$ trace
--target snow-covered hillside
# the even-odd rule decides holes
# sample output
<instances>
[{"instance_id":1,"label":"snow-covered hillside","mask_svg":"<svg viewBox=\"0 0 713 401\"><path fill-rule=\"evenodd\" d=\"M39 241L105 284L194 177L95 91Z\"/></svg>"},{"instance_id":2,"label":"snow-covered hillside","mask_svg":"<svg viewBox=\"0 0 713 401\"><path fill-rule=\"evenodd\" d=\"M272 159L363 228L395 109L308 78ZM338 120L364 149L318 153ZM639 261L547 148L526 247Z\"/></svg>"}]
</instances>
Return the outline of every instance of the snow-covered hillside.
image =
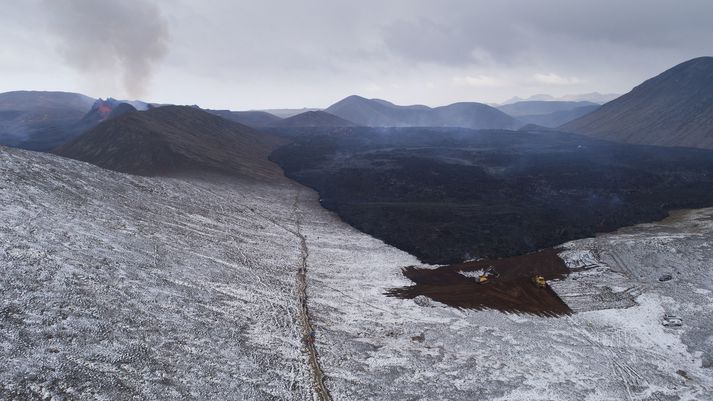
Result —
<instances>
[{"instance_id":1,"label":"snow-covered hillside","mask_svg":"<svg viewBox=\"0 0 713 401\"><path fill-rule=\"evenodd\" d=\"M315 192L286 180L268 182L208 175L178 178L141 178L113 172L55 156L0 147L0 399L297 399L316 399L300 314L299 272L306 257L307 298L325 385L335 400L441 400L464 399L536 400L713 399L713 371L710 367L713 276L709 262L713 255L713 209L677 215L677 219L567 244L563 255L576 272L553 286L577 313L567 317L545 318L488 311L457 310L434 303L421 307L413 301L384 297L385 289L410 285L399 269L419 262L415 258L351 228L320 207ZM665 311L683 317L681 328L665 328L658 322ZM675 279L659 283L659 276L670 272Z\"/></svg>"},{"instance_id":2,"label":"snow-covered hillside","mask_svg":"<svg viewBox=\"0 0 713 401\"><path fill-rule=\"evenodd\" d=\"M399 259L383 260L387 253L371 254L369 239L358 242L340 236L339 225L329 214L307 226L307 236L314 237L311 264L313 314L322 332L322 364L335 399L514 400L713 400L713 302L713 208L679 214L677 221L637 226L620 232L566 244L562 255L575 272L563 281L551 285L576 312L572 316L545 318L526 315L509 315L496 311L458 310L440 305L418 306L415 302L383 297L383 289L404 285L398 270ZM660 321L665 312L683 317L684 325L678 328L664 328ZM671 272L675 279L659 283L659 276Z\"/></svg>"},{"instance_id":3,"label":"snow-covered hillside","mask_svg":"<svg viewBox=\"0 0 713 401\"><path fill-rule=\"evenodd\" d=\"M295 185L269 185L210 177L191 179L149 179L111 172L86 164L55 156L1 148L0 153L0 288L3 294L0 306L0 399L44 399L45 395L81 399L312 399L309 373L301 348L301 333L295 318L298 308L295 291L296 273L300 263L299 239L290 233L295 223L293 204L301 189Z\"/></svg>"}]
</instances>

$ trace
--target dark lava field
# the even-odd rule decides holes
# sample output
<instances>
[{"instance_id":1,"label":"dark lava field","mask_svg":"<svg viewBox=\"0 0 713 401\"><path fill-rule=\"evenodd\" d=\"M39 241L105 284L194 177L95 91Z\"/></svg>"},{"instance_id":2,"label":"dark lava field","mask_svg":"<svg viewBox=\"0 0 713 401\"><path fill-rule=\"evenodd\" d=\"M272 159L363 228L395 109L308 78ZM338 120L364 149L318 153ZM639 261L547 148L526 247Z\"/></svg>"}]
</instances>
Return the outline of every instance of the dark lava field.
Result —
<instances>
[{"instance_id":1,"label":"dark lava field","mask_svg":"<svg viewBox=\"0 0 713 401\"><path fill-rule=\"evenodd\" d=\"M271 158L285 170L285 175L319 191L322 205L356 228L410 253L427 263L448 264L479 258L499 258L520 255L625 226L664 218L669 210L713 206L713 151L695 149L619 144L566 133L546 132L481 131L447 128L358 128L312 129L309 134L286 129L278 133L294 141L272 152Z\"/></svg>"}]
</instances>

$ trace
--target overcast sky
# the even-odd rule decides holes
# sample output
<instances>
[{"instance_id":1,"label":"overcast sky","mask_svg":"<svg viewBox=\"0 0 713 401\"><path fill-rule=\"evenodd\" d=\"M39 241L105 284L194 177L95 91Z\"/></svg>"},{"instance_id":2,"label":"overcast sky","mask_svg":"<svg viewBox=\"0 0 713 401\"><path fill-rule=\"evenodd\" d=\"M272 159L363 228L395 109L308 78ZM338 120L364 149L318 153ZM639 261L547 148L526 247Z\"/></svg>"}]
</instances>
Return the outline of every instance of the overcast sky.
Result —
<instances>
[{"instance_id":1,"label":"overcast sky","mask_svg":"<svg viewBox=\"0 0 713 401\"><path fill-rule=\"evenodd\" d=\"M713 0L605 0L587 1L561 0L484 1L476 0L252 0L130 0L110 1L88 0L0 0L0 92L23 89L76 91L96 97L140 98L144 100L216 108L248 109L290 107L324 107L350 94L382 98L401 104L441 105L459 101L501 102L511 97L544 93L559 95L591 92L624 93L643 80L687 59L713 54Z\"/></svg>"}]
</instances>

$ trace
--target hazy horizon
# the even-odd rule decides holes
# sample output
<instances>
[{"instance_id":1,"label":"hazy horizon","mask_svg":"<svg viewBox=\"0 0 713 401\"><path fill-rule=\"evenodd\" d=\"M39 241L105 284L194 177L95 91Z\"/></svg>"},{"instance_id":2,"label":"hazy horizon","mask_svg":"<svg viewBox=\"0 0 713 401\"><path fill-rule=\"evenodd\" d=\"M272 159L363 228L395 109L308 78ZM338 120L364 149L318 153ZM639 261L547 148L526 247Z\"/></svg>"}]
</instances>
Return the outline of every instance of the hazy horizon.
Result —
<instances>
[{"instance_id":1,"label":"hazy horizon","mask_svg":"<svg viewBox=\"0 0 713 401\"><path fill-rule=\"evenodd\" d=\"M440 105L462 101L500 103L516 95L523 98L542 93L558 96L593 92L625 93L643 81L687 59L713 54L711 47L713 3L695 0L676 5L669 2L636 0L624 4L610 0L587 4L556 0L535 3L519 1L490 2L457 0L438 2L397 0L384 2L344 3L316 0L297 3L268 1L258 3L217 0L205 5L183 0L169 4L148 0L102 3L89 0L31 0L6 6L0 18L0 33L5 38L0 57L3 76L0 92L19 90L57 90L83 93L93 97L110 97L234 110L325 107L351 94L406 104Z\"/></svg>"}]
</instances>

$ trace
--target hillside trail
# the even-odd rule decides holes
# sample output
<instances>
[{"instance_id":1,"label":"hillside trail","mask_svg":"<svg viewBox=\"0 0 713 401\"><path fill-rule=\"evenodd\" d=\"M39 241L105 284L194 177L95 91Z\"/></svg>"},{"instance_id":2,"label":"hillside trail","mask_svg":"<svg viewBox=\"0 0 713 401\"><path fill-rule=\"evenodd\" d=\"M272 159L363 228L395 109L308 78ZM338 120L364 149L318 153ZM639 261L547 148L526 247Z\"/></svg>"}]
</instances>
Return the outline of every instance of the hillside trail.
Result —
<instances>
[{"instance_id":1,"label":"hillside trail","mask_svg":"<svg viewBox=\"0 0 713 401\"><path fill-rule=\"evenodd\" d=\"M302 327L303 338L306 340L303 343L306 348L314 390L320 401L331 401L332 397L324 382L325 376L321 367L319 360L314 338L310 335L314 333L314 328L311 322L307 299L307 274L309 251L307 244L306 238L302 232L302 215L299 208L301 189L297 189L293 206L293 210L295 229L293 232L300 240L300 252L301 256L300 265L297 274L297 292L299 308L299 320Z\"/></svg>"},{"instance_id":2,"label":"hillside trail","mask_svg":"<svg viewBox=\"0 0 713 401\"><path fill-rule=\"evenodd\" d=\"M314 339L311 335L315 332L308 306L307 287L307 274L309 251L306 238L302 231L302 222L303 216L300 207L300 197L304 189L300 184L289 183L294 187L295 195L291 213L294 227L290 227L289 223L280 221L251 207L247 207L246 211L264 220L269 222L293 235L299 240L300 252L299 266L296 277L296 285L298 308L298 321L303 339L302 344L305 348L314 393L319 401L332 401L332 397L325 383L325 376L321 367Z\"/></svg>"}]
</instances>

